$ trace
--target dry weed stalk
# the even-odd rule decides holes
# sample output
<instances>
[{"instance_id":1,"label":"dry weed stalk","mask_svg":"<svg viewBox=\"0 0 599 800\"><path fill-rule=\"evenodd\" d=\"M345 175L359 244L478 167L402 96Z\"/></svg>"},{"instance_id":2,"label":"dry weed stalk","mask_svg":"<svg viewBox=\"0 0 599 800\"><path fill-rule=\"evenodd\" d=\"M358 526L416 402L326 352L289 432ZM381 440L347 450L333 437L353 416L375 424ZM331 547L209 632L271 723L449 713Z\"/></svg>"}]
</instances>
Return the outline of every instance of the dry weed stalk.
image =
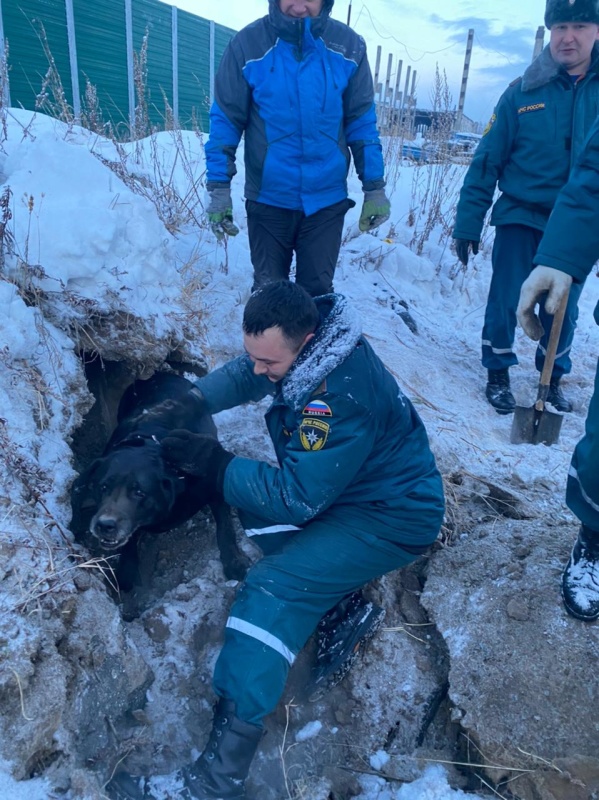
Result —
<instances>
[{"instance_id":1,"label":"dry weed stalk","mask_svg":"<svg viewBox=\"0 0 599 800\"><path fill-rule=\"evenodd\" d=\"M33 19L32 24L41 44L48 63L48 68L42 82L42 86L36 97L35 108L70 125L75 122L73 109L68 103L62 80L50 48L45 28L41 20Z\"/></svg>"},{"instance_id":2,"label":"dry weed stalk","mask_svg":"<svg viewBox=\"0 0 599 800\"><path fill-rule=\"evenodd\" d=\"M3 190L0 196L0 272L4 272L6 257L14 254L14 234L9 226L12 218L11 204L12 200L12 191L10 186L6 186Z\"/></svg>"},{"instance_id":3,"label":"dry weed stalk","mask_svg":"<svg viewBox=\"0 0 599 800\"><path fill-rule=\"evenodd\" d=\"M148 75L147 60L149 33L149 29L146 27L139 53L133 52L133 73L136 98L136 103L134 121L134 128L131 133L132 140L141 140L151 133L148 106L149 95L148 86Z\"/></svg>"},{"instance_id":4,"label":"dry weed stalk","mask_svg":"<svg viewBox=\"0 0 599 800\"><path fill-rule=\"evenodd\" d=\"M17 684L19 692L21 708L21 713L23 717L26 721L33 721L35 718L30 717L25 713L24 698L23 691L19 674L12 667L8 667L13 673L15 677Z\"/></svg>"},{"instance_id":5,"label":"dry weed stalk","mask_svg":"<svg viewBox=\"0 0 599 800\"><path fill-rule=\"evenodd\" d=\"M290 779L289 780L288 769L286 759L287 755L292 748L296 746L295 743L287 745L287 737L289 729L291 709L297 707L293 702L293 697L285 706L286 716L285 727L282 741L278 748L280 756L286 793L289 800L293 800L294 796Z\"/></svg>"},{"instance_id":6,"label":"dry weed stalk","mask_svg":"<svg viewBox=\"0 0 599 800\"><path fill-rule=\"evenodd\" d=\"M448 144L454 121L452 97L445 72L441 73L437 65L431 100L436 119L430 138L430 145L435 155L435 164L428 165L426 169L414 168L410 204L410 219L413 223L414 229L410 245L418 255L422 255L425 243L429 240L435 228L441 226L439 242L450 235L459 184L462 174L462 169L454 163Z\"/></svg>"},{"instance_id":7,"label":"dry weed stalk","mask_svg":"<svg viewBox=\"0 0 599 800\"><path fill-rule=\"evenodd\" d=\"M8 74L9 70L8 65L9 45L6 40L0 50L0 150L4 151L3 143L7 140L8 136L7 119L7 102L9 95L9 78Z\"/></svg>"}]
</instances>

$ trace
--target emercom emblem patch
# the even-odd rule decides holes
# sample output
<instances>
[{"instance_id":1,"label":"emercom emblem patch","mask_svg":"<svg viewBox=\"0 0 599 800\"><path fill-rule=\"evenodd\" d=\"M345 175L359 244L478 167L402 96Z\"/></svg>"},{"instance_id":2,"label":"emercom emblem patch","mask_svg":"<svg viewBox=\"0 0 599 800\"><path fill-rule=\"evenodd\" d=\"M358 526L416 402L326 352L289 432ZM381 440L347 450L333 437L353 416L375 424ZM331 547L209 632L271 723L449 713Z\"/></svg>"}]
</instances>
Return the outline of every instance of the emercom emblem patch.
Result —
<instances>
[{"instance_id":1,"label":"emercom emblem patch","mask_svg":"<svg viewBox=\"0 0 599 800\"><path fill-rule=\"evenodd\" d=\"M489 121L485 127L483 131L483 136L487 135L495 121L496 121L496 115L497 114L493 113Z\"/></svg>"},{"instance_id":2,"label":"emercom emblem patch","mask_svg":"<svg viewBox=\"0 0 599 800\"><path fill-rule=\"evenodd\" d=\"M303 419L299 429L300 440L303 448L307 451L317 451L323 448L326 442L330 429L330 425L320 419L310 417Z\"/></svg>"}]
</instances>

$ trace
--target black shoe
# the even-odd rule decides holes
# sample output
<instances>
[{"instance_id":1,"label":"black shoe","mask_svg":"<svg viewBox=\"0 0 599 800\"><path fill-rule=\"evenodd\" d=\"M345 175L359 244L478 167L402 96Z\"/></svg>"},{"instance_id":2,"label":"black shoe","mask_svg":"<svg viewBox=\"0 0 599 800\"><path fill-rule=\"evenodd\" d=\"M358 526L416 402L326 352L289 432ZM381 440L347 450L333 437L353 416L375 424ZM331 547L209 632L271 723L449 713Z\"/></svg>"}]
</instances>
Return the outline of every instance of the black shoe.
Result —
<instances>
[{"instance_id":1,"label":"black shoe","mask_svg":"<svg viewBox=\"0 0 599 800\"><path fill-rule=\"evenodd\" d=\"M488 370L488 381L486 387L486 397L489 402L498 413L503 415L513 413L516 405L514 397L510 390L509 370L507 369Z\"/></svg>"},{"instance_id":2,"label":"black shoe","mask_svg":"<svg viewBox=\"0 0 599 800\"><path fill-rule=\"evenodd\" d=\"M561 590L564 603L569 614L581 620L592 621L599 617L599 532L582 525L576 542L573 548L571 556L563 574Z\"/></svg>"},{"instance_id":3,"label":"black shoe","mask_svg":"<svg viewBox=\"0 0 599 800\"><path fill-rule=\"evenodd\" d=\"M570 413L573 409L573 404L563 396L562 390L559 384L560 382L560 378L551 378L550 385L546 401L547 403L552 405L557 411L564 413Z\"/></svg>"},{"instance_id":4,"label":"black shoe","mask_svg":"<svg viewBox=\"0 0 599 800\"><path fill-rule=\"evenodd\" d=\"M180 793L182 800L242 800L246 797L244 783L249 771L250 765L264 731L261 727L238 719L235 715L235 703L221 698L216 705L213 726L208 742L201 756L191 765L182 770L184 788Z\"/></svg>"},{"instance_id":5,"label":"black shoe","mask_svg":"<svg viewBox=\"0 0 599 800\"><path fill-rule=\"evenodd\" d=\"M317 648L316 663L313 670L311 682L313 690L310 699L314 701L343 680L359 655L364 652L365 647L381 626L385 615L384 609L364 599L361 592L355 592L344 599L323 617L317 627Z\"/></svg>"}]
</instances>

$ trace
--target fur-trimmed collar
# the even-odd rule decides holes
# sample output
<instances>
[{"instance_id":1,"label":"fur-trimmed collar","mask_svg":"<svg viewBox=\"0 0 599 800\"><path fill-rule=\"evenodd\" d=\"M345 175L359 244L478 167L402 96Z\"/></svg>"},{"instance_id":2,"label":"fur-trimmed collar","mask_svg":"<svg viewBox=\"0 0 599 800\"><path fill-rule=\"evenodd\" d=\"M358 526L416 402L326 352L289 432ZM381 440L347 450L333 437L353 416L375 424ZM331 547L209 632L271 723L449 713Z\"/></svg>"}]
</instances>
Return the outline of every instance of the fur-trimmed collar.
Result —
<instances>
[{"instance_id":1,"label":"fur-trimmed collar","mask_svg":"<svg viewBox=\"0 0 599 800\"><path fill-rule=\"evenodd\" d=\"M285 402L295 410L299 410L310 396L323 382L353 351L361 335L361 325L355 313L344 296L337 294L330 294L319 297L316 301L322 319L314 337L300 354L283 380L281 390Z\"/></svg>"},{"instance_id":2,"label":"fur-trimmed collar","mask_svg":"<svg viewBox=\"0 0 599 800\"><path fill-rule=\"evenodd\" d=\"M554 60L551 54L549 45L546 45L539 55L526 70L523 75L521 87L523 92L530 91L547 84L554 79L560 74L567 74L561 65ZM591 60L591 65L588 71L598 71L599 63L599 45L596 43L593 48Z\"/></svg>"}]
</instances>

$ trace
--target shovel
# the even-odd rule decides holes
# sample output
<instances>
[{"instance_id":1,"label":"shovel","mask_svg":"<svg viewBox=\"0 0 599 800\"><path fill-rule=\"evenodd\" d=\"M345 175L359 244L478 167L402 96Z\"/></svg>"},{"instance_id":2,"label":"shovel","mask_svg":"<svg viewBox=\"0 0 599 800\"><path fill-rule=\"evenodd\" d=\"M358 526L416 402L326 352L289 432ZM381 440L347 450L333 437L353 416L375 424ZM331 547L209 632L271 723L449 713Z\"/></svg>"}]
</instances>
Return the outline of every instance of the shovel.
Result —
<instances>
[{"instance_id":1,"label":"shovel","mask_svg":"<svg viewBox=\"0 0 599 800\"><path fill-rule=\"evenodd\" d=\"M550 381L568 299L568 293L566 293L553 318L547 350L539 384L536 403L531 407L516 406L512 424L510 441L515 444L526 443L551 445L558 441L563 418L563 414L548 410L546 403Z\"/></svg>"}]
</instances>

